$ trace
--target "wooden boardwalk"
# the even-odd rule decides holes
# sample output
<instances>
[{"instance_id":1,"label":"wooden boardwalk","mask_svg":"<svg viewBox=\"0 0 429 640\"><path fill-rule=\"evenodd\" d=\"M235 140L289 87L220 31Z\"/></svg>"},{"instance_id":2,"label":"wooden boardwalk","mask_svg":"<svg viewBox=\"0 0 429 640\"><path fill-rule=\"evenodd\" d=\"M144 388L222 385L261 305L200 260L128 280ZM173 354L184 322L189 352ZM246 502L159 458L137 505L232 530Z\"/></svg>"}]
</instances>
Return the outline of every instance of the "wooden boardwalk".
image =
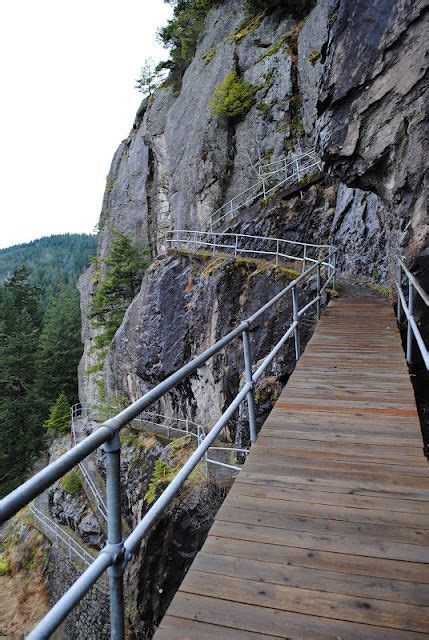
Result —
<instances>
[{"instance_id":1,"label":"wooden boardwalk","mask_svg":"<svg viewBox=\"0 0 429 640\"><path fill-rule=\"evenodd\" d=\"M217 515L209 535L172 602L155 636L156 640L176 639L249 640L280 638L355 640L415 640L429 637L429 467L424 456L414 397L393 312L386 302L375 298L352 298L331 302L294 372L261 431L245 465Z\"/></svg>"}]
</instances>

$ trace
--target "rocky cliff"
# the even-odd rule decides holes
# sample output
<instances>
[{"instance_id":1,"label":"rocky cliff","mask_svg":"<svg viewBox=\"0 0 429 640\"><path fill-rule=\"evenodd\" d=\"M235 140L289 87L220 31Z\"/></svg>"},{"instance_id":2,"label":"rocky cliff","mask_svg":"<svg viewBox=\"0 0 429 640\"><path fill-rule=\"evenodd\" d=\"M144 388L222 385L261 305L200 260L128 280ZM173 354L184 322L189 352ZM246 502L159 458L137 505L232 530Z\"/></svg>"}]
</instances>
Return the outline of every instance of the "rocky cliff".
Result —
<instances>
[{"instance_id":1,"label":"rocky cliff","mask_svg":"<svg viewBox=\"0 0 429 640\"><path fill-rule=\"evenodd\" d=\"M166 82L141 105L129 137L117 148L107 180L100 221L98 255L101 266L111 246L113 230L123 231L156 255L164 232L176 228L199 228L203 219L215 208L256 181L253 167L259 158L273 160L284 155L300 141L304 147L316 143L325 162L325 173L318 185L302 192L300 197L285 198L262 211L254 210L236 227L310 241L329 241L340 246L340 263L343 270L384 282L392 276L394 257L401 250L422 272L427 253L427 220L424 188L424 114L425 82L423 58L423 37L427 14L422 0L415 2L374 0L367 2L320 0L316 3L305 3L292 13L287 3L265 2L266 10L248 15L244 2L230 0L216 4L208 16L193 59L179 84ZM208 104L215 88L231 69L257 87L254 106L243 118L232 122L215 116ZM96 277L93 267L81 280L85 351L80 373L80 392L83 402L98 396L93 376L83 375L97 359L91 347L95 332L86 320Z\"/></svg>"},{"instance_id":2,"label":"rocky cliff","mask_svg":"<svg viewBox=\"0 0 429 640\"><path fill-rule=\"evenodd\" d=\"M240 212L229 230L311 242L335 243L339 248L339 267L344 273L384 285L393 279L397 252L403 253L419 276L428 275L428 225L424 185L424 108L427 89L424 62L424 37L428 11L424 0L319 0L311 2L251 2L227 0L212 4L192 60L178 81L167 80L141 105L128 138L119 145L108 176L99 225L98 262L80 280L85 350L79 373L80 400L85 404L99 401L101 380L104 394L134 400L225 333L277 292L293 274L251 262L173 252L159 256L164 232L175 229L199 229L206 215L256 181L255 165L280 158L300 144L304 147L316 146L325 166L322 174ZM97 372L91 371L101 358L93 344L97 331L87 316L113 240L115 230L127 234L136 246L150 250L152 261ZM164 398L156 409L170 415L192 418L207 427L214 423L239 387L243 356L239 342ZM225 119L215 116L209 104L212 93L232 70L255 87L255 105L239 119ZM148 633L165 607L166 599L159 598L147 572L155 557L151 540L132 569L144 634ZM291 307L283 304L251 333L255 362L272 346L290 317ZM272 395L264 393L258 417L262 421L279 384L284 384L294 365L293 351L286 348L270 370ZM159 530L170 540L180 540L184 514L161 521ZM127 514L134 525L147 506L139 499L126 494L126 502L139 505ZM240 418L230 425L229 440L243 441ZM163 580L171 586L186 563L171 577L162 561ZM167 541L161 555L174 552ZM249 13L249 5L258 7Z\"/></svg>"}]
</instances>

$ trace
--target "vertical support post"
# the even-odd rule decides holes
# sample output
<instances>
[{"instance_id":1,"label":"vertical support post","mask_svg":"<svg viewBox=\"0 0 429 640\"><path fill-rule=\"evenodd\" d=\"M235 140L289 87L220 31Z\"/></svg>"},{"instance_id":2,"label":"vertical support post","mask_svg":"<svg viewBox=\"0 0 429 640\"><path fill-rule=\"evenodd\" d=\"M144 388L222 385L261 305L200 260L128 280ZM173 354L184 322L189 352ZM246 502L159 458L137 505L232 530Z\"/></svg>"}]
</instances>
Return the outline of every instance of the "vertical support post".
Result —
<instances>
[{"instance_id":1,"label":"vertical support post","mask_svg":"<svg viewBox=\"0 0 429 640\"><path fill-rule=\"evenodd\" d=\"M106 475L108 530L107 548L114 558L114 564L108 568L110 601L110 634L111 640L124 640L125 634L124 611L123 576L124 571L121 511L120 461L120 436L116 434L102 446L106 454Z\"/></svg>"},{"instance_id":2,"label":"vertical support post","mask_svg":"<svg viewBox=\"0 0 429 640\"><path fill-rule=\"evenodd\" d=\"M299 314L298 316L299 311L298 304L296 287L293 287L292 290L293 314L293 321L298 323L294 331L295 341L295 349L296 361L298 361L300 357L301 353L300 341L299 324Z\"/></svg>"},{"instance_id":3,"label":"vertical support post","mask_svg":"<svg viewBox=\"0 0 429 640\"><path fill-rule=\"evenodd\" d=\"M250 344L249 334L247 330L245 330L242 335L245 370L245 375L246 383L251 383L252 387L247 394L247 399L249 422L249 432L251 445L256 441L256 425L255 412L253 388L252 371L251 351Z\"/></svg>"},{"instance_id":4,"label":"vertical support post","mask_svg":"<svg viewBox=\"0 0 429 640\"><path fill-rule=\"evenodd\" d=\"M399 326L401 322L401 320L402 304L399 295L399 290L401 290L401 278L402 274L401 265L399 261L398 259L398 261L397 292L397 321Z\"/></svg>"},{"instance_id":5,"label":"vertical support post","mask_svg":"<svg viewBox=\"0 0 429 640\"><path fill-rule=\"evenodd\" d=\"M279 239L277 239L276 244L276 267L278 267L279 261Z\"/></svg>"},{"instance_id":6,"label":"vertical support post","mask_svg":"<svg viewBox=\"0 0 429 640\"><path fill-rule=\"evenodd\" d=\"M234 254L235 258L237 257L238 245L238 234L235 234L235 245Z\"/></svg>"},{"instance_id":7,"label":"vertical support post","mask_svg":"<svg viewBox=\"0 0 429 640\"><path fill-rule=\"evenodd\" d=\"M302 273L305 272L306 267L307 249L307 244L304 244L304 249L303 262Z\"/></svg>"},{"instance_id":8,"label":"vertical support post","mask_svg":"<svg viewBox=\"0 0 429 640\"><path fill-rule=\"evenodd\" d=\"M317 267L317 274L316 278L317 286L317 293L316 312L317 320L321 319L320 318L321 312L321 301L320 297L321 285L321 264L322 263L318 262Z\"/></svg>"},{"instance_id":9,"label":"vertical support post","mask_svg":"<svg viewBox=\"0 0 429 640\"><path fill-rule=\"evenodd\" d=\"M414 304L414 289L411 280L408 280L408 305L409 315L407 319L408 326L407 327L407 360L408 364L412 364L412 330L410 322L410 318L413 317L414 309L413 310Z\"/></svg>"},{"instance_id":10,"label":"vertical support post","mask_svg":"<svg viewBox=\"0 0 429 640\"><path fill-rule=\"evenodd\" d=\"M230 205L230 217L232 220L233 216L233 203L231 198Z\"/></svg>"},{"instance_id":11,"label":"vertical support post","mask_svg":"<svg viewBox=\"0 0 429 640\"><path fill-rule=\"evenodd\" d=\"M336 251L332 256L332 264L333 276L332 285L335 290L336 284L336 262L337 256Z\"/></svg>"},{"instance_id":12,"label":"vertical support post","mask_svg":"<svg viewBox=\"0 0 429 640\"><path fill-rule=\"evenodd\" d=\"M265 180L266 179L262 178L262 182L263 194L264 200L266 197L266 189Z\"/></svg>"}]
</instances>

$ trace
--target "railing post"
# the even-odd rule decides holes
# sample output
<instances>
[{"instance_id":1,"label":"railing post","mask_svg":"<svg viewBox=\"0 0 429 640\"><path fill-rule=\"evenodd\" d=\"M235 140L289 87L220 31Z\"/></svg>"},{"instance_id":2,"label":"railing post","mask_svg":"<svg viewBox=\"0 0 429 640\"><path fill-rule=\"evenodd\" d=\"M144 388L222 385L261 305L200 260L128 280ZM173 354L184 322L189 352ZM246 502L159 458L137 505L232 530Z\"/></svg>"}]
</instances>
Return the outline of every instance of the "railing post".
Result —
<instances>
[{"instance_id":1,"label":"railing post","mask_svg":"<svg viewBox=\"0 0 429 640\"><path fill-rule=\"evenodd\" d=\"M124 640L125 634L124 611L123 576L124 571L121 511L120 459L120 450L121 446L119 435L116 434L102 446L106 454L106 486L107 490L108 532L107 548L115 560L114 564L108 568L110 600L110 634L111 640Z\"/></svg>"},{"instance_id":2,"label":"railing post","mask_svg":"<svg viewBox=\"0 0 429 640\"><path fill-rule=\"evenodd\" d=\"M248 331L244 331L242 335L245 370L245 375L246 383L251 383L252 387L247 394L247 399L249 422L250 442L253 444L256 440L256 425L255 412L253 388L252 371L251 351L249 335Z\"/></svg>"},{"instance_id":3,"label":"railing post","mask_svg":"<svg viewBox=\"0 0 429 640\"><path fill-rule=\"evenodd\" d=\"M235 258L237 257L238 245L238 234L235 234L235 247L234 254Z\"/></svg>"},{"instance_id":4,"label":"railing post","mask_svg":"<svg viewBox=\"0 0 429 640\"><path fill-rule=\"evenodd\" d=\"M321 312L321 301L320 297L321 285L321 265L320 260L317 265L317 275L316 279L317 285L317 295L316 310L317 320L321 319L320 318Z\"/></svg>"},{"instance_id":5,"label":"railing post","mask_svg":"<svg viewBox=\"0 0 429 640\"><path fill-rule=\"evenodd\" d=\"M278 267L279 261L279 239L277 239L276 244L276 267Z\"/></svg>"},{"instance_id":6,"label":"railing post","mask_svg":"<svg viewBox=\"0 0 429 640\"><path fill-rule=\"evenodd\" d=\"M305 272L306 267L307 249L307 244L304 244L304 249L303 262L302 273Z\"/></svg>"},{"instance_id":7,"label":"railing post","mask_svg":"<svg viewBox=\"0 0 429 640\"><path fill-rule=\"evenodd\" d=\"M410 318L413 317L414 295L414 289L411 280L408 280L408 310L409 312L407 320L408 325L407 328L407 360L408 364L412 364L412 337L413 337L411 324L410 322Z\"/></svg>"},{"instance_id":8,"label":"railing post","mask_svg":"<svg viewBox=\"0 0 429 640\"><path fill-rule=\"evenodd\" d=\"M262 178L262 182L263 194L264 200L266 197L266 189L265 180L266 179Z\"/></svg>"},{"instance_id":9,"label":"railing post","mask_svg":"<svg viewBox=\"0 0 429 640\"><path fill-rule=\"evenodd\" d=\"M293 287L292 290L293 314L293 321L297 323L294 333L295 339L295 350L296 360L298 361L300 357L301 353L300 341L299 324L299 312L297 296L296 287Z\"/></svg>"},{"instance_id":10,"label":"railing post","mask_svg":"<svg viewBox=\"0 0 429 640\"><path fill-rule=\"evenodd\" d=\"M397 321L399 326L401 322L401 317L402 305L401 300L399 295L399 291L401 288L401 275L402 277L401 265L399 261L398 262L398 270L397 291Z\"/></svg>"}]
</instances>

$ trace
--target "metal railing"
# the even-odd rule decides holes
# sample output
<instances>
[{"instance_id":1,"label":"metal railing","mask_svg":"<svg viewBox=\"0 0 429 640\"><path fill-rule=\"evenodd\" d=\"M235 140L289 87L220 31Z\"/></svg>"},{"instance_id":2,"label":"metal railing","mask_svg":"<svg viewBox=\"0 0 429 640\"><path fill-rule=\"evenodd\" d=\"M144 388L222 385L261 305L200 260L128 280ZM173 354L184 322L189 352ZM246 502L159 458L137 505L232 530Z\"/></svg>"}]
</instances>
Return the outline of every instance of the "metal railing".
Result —
<instances>
[{"instance_id":1,"label":"metal railing","mask_svg":"<svg viewBox=\"0 0 429 640\"><path fill-rule=\"evenodd\" d=\"M30 503L29 508L31 514L48 539L55 543L59 550L67 557L71 560L74 559L88 567L94 561L94 557L86 550L57 523L41 511L34 503Z\"/></svg>"},{"instance_id":2,"label":"metal railing","mask_svg":"<svg viewBox=\"0 0 429 640\"><path fill-rule=\"evenodd\" d=\"M179 433L181 438L189 437L194 438L198 446L206 436L204 427L188 419L177 418L149 412L143 412L139 417L133 420L131 424L134 426L155 430L164 429L168 439ZM209 454L215 454L219 452L248 455L249 449L242 448L231 446L226 446L221 447L216 445L208 448L205 454L205 474L208 479L208 469L210 464L236 471L240 471L241 467L219 460L209 458Z\"/></svg>"},{"instance_id":3,"label":"metal railing","mask_svg":"<svg viewBox=\"0 0 429 640\"><path fill-rule=\"evenodd\" d=\"M78 467L81 473L88 498L91 496L91 498L98 514L101 518L103 522L107 523L107 506L104 498L92 478L90 473L83 462L79 462ZM71 407L71 430L72 442L74 446L78 444L78 438L76 432L76 421L86 415L90 415L89 410L90 409L85 406L78 403Z\"/></svg>"},{"instance_id":4,"label":"metal railing","mask_svg":"<svg viewBox=\"0 0 429 640\"><path fill-rule=\"evenodd\" d=\"M398 257L398 278L396 283L396 287L398 296L397 309L397 313L398 325L401 321L402 310L404 312L407 322L406 358L408 363L412 364L413 357L412 350L412 340L414 336L427 370L429 371L429 353L426 347L423 339L414 317L415 299L417 293L420 298L426 307L429 307L429 296L423 289L414 276L408 269L402 259ZM402 290L402 284L403 276L406 277L408 293L408 299L407 301Z\"/></svg>"},{"instance_id":5,"label":"metal railing","mask_svg":"<svg viewBox=\"0 0 429 640\"><path fill-rule=\"evenodd\" d=\"M243 402L247 401L250 441L255 443L256 431L254 396L255 385L289 338L294 335L296 360L301 356L300 329L300 318L315 305L317 319L320 315L322 293L334 276L327 273L323 260L314 263L251 316L200 354L195 356L186 364L128 407L102 424L90 435L6 496L0 503L0 524L10 518L99 447L103 446L106 457L108 529L108 542L97 557L72 586L49 611L28 636L29 640L47 638L53 633L86 593L107 570L109 579L111 638L123 640L124 636L124 608L123 577L125 566L137 551L140 544L194 469ZM120 467L120 444L119 431L150 406L192 374L237 338L241 338L244 358L245 382L229 405L164 491L124 541L122 535ZM265 313L288 295L292 297L292 321L283 335L273 348L253 371L250 335L253 326ZM312 299L299 309L298 288L315 275L317 286ZM322 287L322 276L327 277Z\"/></svg>"},{"instance_id":6,"label":"metal railing","mask_svg":"<svg viewBox=\"0 0 429 640\"><path fill-rule=\"evenodd\" d=\"M328 268L330 274L335 271L335 253L332 245L306 243L278 238L226 232L222 233L187 230L175 230L167 233L162 241L173 248L184 248L189 251L194 252L206 249L213 253L218 252L231 253L235 258L239 255L249 255L253 257L259 257L276 261L274 265L279 266L280 260L301 262L303 273L308 263L316 263L321 259L323 266Z\"/></svg>"},{"instance_id":7,"label":"metal railing","mask_svg":"<svg viewBox=\"0 0 429 640\"><path fill-rule=\"evenodd\" d=\"M213 231L221 224L232 220L238 210L249 206L261 197L266 198L279 188L299 181L311 173L320 172L322 168L322 163L314 148L307 151L300 150L272 163L262 165L258 168L259 180L249 188L236 195L206 218L202 224L202 230Z\"/></svg>"},{"instance_id":8,"label":"metal railing","mask_svg":"<svg viewBox=\"0 0 429 640\"><path fill-rule=\"evenodd\" d=\"M68 533L57 523L40 510L34 503L30 503L29 508L32 516L35 522L35 526L40 529L49 540L53 543L63 556L67 558L77 566L82 565L89 567L94 560L95 556L90 553L84 548ZM107 592L107 583L104 575L99 585L103 592Z\"/></svg>"}]
</instances>

